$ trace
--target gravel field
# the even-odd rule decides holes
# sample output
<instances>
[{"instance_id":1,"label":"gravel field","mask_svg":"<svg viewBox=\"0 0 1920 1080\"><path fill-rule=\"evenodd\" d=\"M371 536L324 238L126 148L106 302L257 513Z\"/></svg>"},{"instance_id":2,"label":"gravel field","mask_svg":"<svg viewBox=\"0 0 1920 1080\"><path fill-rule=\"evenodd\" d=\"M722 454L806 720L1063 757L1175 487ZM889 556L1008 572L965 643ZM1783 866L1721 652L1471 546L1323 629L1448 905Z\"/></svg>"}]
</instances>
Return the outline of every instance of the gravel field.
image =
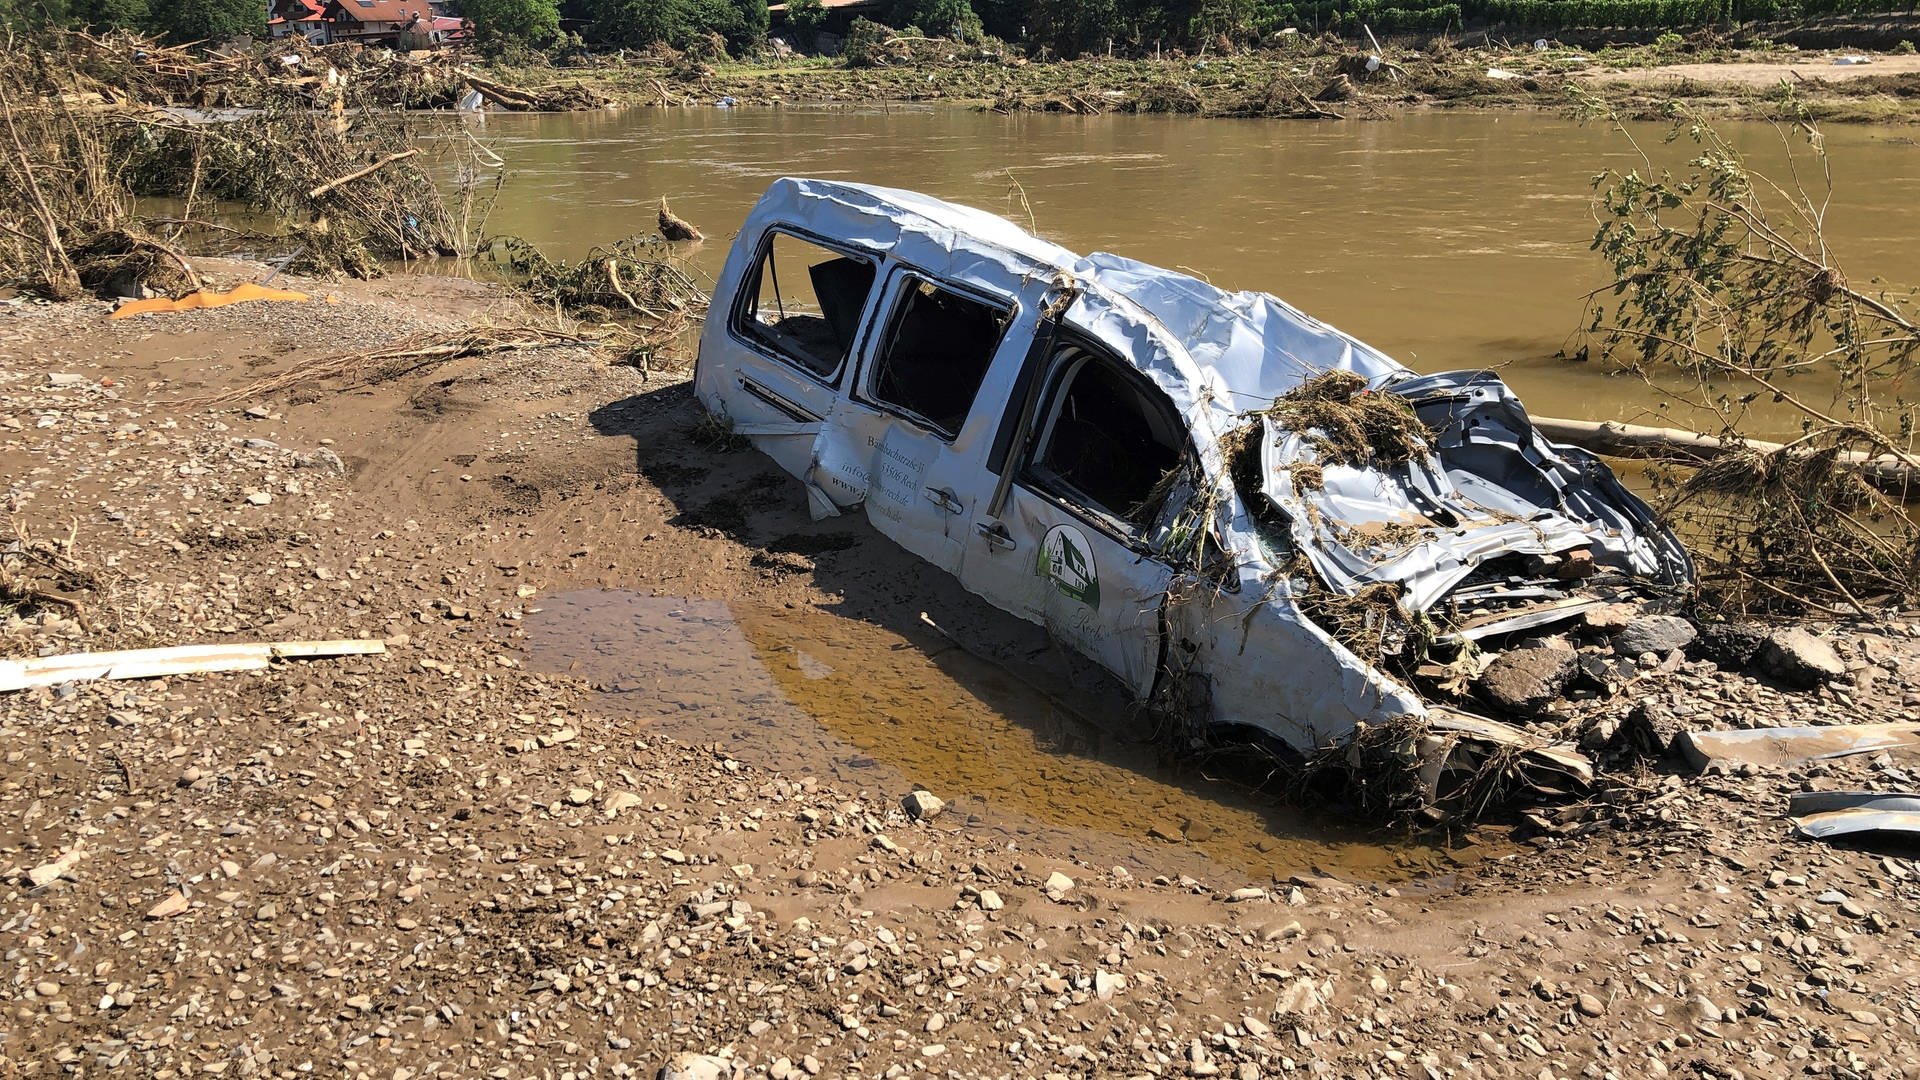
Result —
<instances>
[{"instance_id":1,"label":"gravel field","mask_svg":"<svg viewBox=\"0 0 1920 1080\"><path fill-rule=\"evenodd\" d=\"M750 745L667 738L640 708L612 708L593 681L529 666L526 622L547 594L603 586L814 610L905 628L921 613L1011 659L1028 634L858 526L814 524L762 459L703 443L682 375L643 375L579 348L469 358L371 385L306 384L274 397L206 400L329 354L479 322L531 320L510 297L471 282L394 277L368 286L294 282L318 299L106 321L106 304L0 304L0 449L11 537L61 546L80 573L40 581L59 600L0 608L0 656L227 641L378 637L384 654L278 663L265 671L72 684L0 695L0 1076L503 1078L822 1076L1912 1077L1920 1074L1920 869L1914 851L1850 849L1794 840L1781 816L1792 791L1920 786L1912 751L1696 775L1668 760L1626 768L1602 794L1475 830L1419 875L1344 873L1333 856L1257 876L1210 859L1195 838L1142 822L1095 837L1027 821L926 777L935 799L758 759ZM1920 718L1920 616L1811 627L1845 671L1811 691L1672 650L1660 680L1632 684L1593 710L1593 743L1617 758L1680 730Z\"/></svg>"}]
</instances>

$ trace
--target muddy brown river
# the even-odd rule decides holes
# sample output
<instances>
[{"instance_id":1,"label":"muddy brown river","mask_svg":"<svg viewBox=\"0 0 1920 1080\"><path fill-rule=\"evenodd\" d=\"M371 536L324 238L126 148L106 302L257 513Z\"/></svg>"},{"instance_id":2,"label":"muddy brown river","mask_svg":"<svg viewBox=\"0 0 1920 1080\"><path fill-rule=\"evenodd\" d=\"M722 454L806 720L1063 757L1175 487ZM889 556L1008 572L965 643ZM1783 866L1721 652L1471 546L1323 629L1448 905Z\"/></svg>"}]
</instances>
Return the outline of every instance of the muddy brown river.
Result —
<instances>
[{"instance_id":1,"label":"muddy brown river","mask_svg":"<svg viewBox=\"0 0 1920 1080\"><path fill-rule=\"evenodd\" d=\"M1552 358L1580 319L1583 294L1606 280L1590 243L1589 179L1599 169L1638 161L1623 138L1606 130L1541 115L1413 114L1389 121L1319 124L1140 117L1002 116L945 108L867 111L707 109L485 118L481 132L509 162L512 174L489 228L526 237L554 255L577 259L593 245L653 231L660 196L712 238L691 253L695 268L716 273L733 234L768 181L782 175L826 176L910 188L1005 213L1075 251L1102 249L1193 272L1225 287L1268 290L1424 371L1497 366L1537 413L1667 423L1658 394L1635 380ZM882 792L923 783L950 799L972 827L1002 830L1013 845L1041 830L1084 838L1074 846L1090 864L1114 857L1143 868L1227 867L1257 877L1321 868L1374 879L1450 873L1494 852L1395 845L1283 809L1168 756L1139 720L1065 716L1046 691L976 660L831 614L654 594L654 582L631 581L622 589L544 597L528 622L533 663L593 680L606 707L646 715L666 734ZM1838 190L1828 211L1829 241L1853 277L1920 281L1920 211L1911 196L1920 147L1897 131L1851 128L1828 133ZM1729 128L1757 160L1781 163L1780 138L1770 127ZM1652 152L1680 161L1651 125L1634 132Z\"/></svg>"},{"instance_id":2,"label":"muddy brown river","mask_svg":"<svg viewBox=\"0 0 1920 1080\"><path fill-rule=\"evenodd\" d=\"M1608 280L1590 243L1589 179L1603 167L1631 168L1639 159L1617 132L1548 115L1428 112L1369 122L1231 121L1155 116L1000 115L944 106L888 110L640 109L602 113L487 116L479 132L509 161L510 179L488 227L519 234L561 256L578 257L594 244L655 230L654 206L661 195L712 238L693 256L697 265L716 271L754 198L778 175L807 175L906 187L1003 213L1075 251L1104 250L1193 272L1221 286L1269 291L1423 371L1498 366L1535 413L1664 423L1658 396L1631 380L1552 358L1581 319L1583 294ZM1827 214L1828 240L1852 281L1920 282L1919 143L1904 129L1841 126L1826 133L1836 188ZM1780 133L1765 124L1727 124L1722 127L1756 163L1784 175ZM1690 147L1662 147L1662 126L1637 125L1633 134L1657 161L1680 162Z\"/></svg>"}]
</instances>

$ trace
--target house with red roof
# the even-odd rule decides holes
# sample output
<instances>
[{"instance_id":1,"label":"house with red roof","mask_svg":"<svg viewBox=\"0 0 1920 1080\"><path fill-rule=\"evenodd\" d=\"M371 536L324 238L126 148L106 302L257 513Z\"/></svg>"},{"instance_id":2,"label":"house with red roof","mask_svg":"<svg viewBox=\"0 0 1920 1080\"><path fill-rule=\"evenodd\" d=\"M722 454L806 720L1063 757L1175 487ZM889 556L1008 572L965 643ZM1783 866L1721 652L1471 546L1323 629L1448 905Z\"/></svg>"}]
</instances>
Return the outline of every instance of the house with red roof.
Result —
<instances>
[{"instance_id":1,"label":"house with red roof","mask_svg":"<svg viewBox=\"0 0 1920 1080\"><path fill-rule=\"evenodd\" d=\"M296 34L315 44L321 44L329 40L330 26L323 14L323 0L270 0L268 7L268 28L270 37L281 38Z\"/></svg>"},{"instance_id":2,"label":"house with red roof","mask_svg":"<svg viewBox=\"0 0 1920 1080\"><path fill-rule=\"evenodd\" d=\"M390 46L400 44L401 35L414 35L422 41L433 41L435 17L428 0L324 0L323 14L330 25L329 40L333 42L351 41Z\"/></svg>"}]
</instances>

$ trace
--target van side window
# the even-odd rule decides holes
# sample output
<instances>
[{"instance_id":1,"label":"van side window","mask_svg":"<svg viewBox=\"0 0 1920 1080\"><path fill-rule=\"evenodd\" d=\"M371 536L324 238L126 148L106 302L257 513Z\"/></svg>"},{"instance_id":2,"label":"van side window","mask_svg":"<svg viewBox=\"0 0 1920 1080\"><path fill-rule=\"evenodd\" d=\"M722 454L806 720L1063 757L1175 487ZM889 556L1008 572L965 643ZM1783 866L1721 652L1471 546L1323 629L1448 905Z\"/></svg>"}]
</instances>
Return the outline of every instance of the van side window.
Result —
<instances>
[{"instance_id":1,"label":"van side window","mask_svg":"<svg viewBox=\"0 0 1920 1080\"><path fill-rule=\"evenodd\" d=\"M912 279L894 314L875 366L870 392L878 401L908 411L948 438L954 437L969 413L1012 313L919 279Z\"/></svg>"},{"instance_id":2,"label":"van side window","mask_svg":"<svg viewBox=\"0 0 1920 1080\"><path fill-rule=\"evenodd\" d=\"M1053 383L1038 421L1039 429L1025 474L1029 485L1082 510L1092 510L1121 532L1137 536L1153 526L1174 486L1187 438L1178 414L1166 396L1105 352L1068 344L1055 352Z\"/></svg>"},{"instance_id":3,"label":"van side window","mask_svg":"<svg viewBox=\"0 0 1920 1080\"><path fill-rule=\"evenodd\" d=\"M734 316L734 332L758 343L823 380L833 380L852 346L876 273L872 260L842 253L783 232L771 232L743 294L743 303Z\"/></svg>"}]
</instances>

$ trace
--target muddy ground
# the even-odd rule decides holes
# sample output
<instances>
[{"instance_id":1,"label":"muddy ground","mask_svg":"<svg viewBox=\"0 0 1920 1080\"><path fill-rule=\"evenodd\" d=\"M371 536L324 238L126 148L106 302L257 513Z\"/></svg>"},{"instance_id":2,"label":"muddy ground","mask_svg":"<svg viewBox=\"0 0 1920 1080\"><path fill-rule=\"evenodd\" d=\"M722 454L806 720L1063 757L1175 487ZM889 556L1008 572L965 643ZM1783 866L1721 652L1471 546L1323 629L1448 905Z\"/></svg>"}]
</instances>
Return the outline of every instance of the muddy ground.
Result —
<instances>
[{"instance_id":1,"label":"muddy ground","mask_svg":"<svg viewBox=\"0 0 1920 1080\"><path fill-rule=\"evenodd\" d=\"M468 282L397 276L374 284L295 283L320 299L107 321L107 304L0 304L0 456L11 528L34 540L65 539L85 573L41 583L62 597L0 615L6 656L213 641L377 637L384 655L284 663L262 672L72 685L0 695L0 1075L453 1077L748 1076L1914 1076L1920 1049L1920 866L1913 851L1847 849L1794 840L1780 814L1799 788L1914 787L1915 759L1892 754L1696 777L1668 761L1625 776L1603 800L1464 835L1420 861L1361 867L1299 844L1291 867L1255 874L1213 858L1193 831L1142 820L1095 835L978 802L960 772L915 777L951 805L929 821L907 816L900 784L792 772L757 761L752 746L665 737L646 707L530 666L543 598L598 586L831 615L899 638L903 668L942 647L919 613L1013 672L1046 645L852 521L809 522L796 483L702 427L682 374L643 374L590 349L545 348L247 394L250 381L414 332L539 319L508 294ZM1710 727L1800 719L1911 720L1920 714L1919 622L1904 615L1822 630L1849 662L1846 680L1813 694L1686 666L1669 704ZM1101 687L1069 669L1042 669L1048 691L1097 704ZM230 281L259 270L209 263Z\"/></svg>"}]
</instances>

